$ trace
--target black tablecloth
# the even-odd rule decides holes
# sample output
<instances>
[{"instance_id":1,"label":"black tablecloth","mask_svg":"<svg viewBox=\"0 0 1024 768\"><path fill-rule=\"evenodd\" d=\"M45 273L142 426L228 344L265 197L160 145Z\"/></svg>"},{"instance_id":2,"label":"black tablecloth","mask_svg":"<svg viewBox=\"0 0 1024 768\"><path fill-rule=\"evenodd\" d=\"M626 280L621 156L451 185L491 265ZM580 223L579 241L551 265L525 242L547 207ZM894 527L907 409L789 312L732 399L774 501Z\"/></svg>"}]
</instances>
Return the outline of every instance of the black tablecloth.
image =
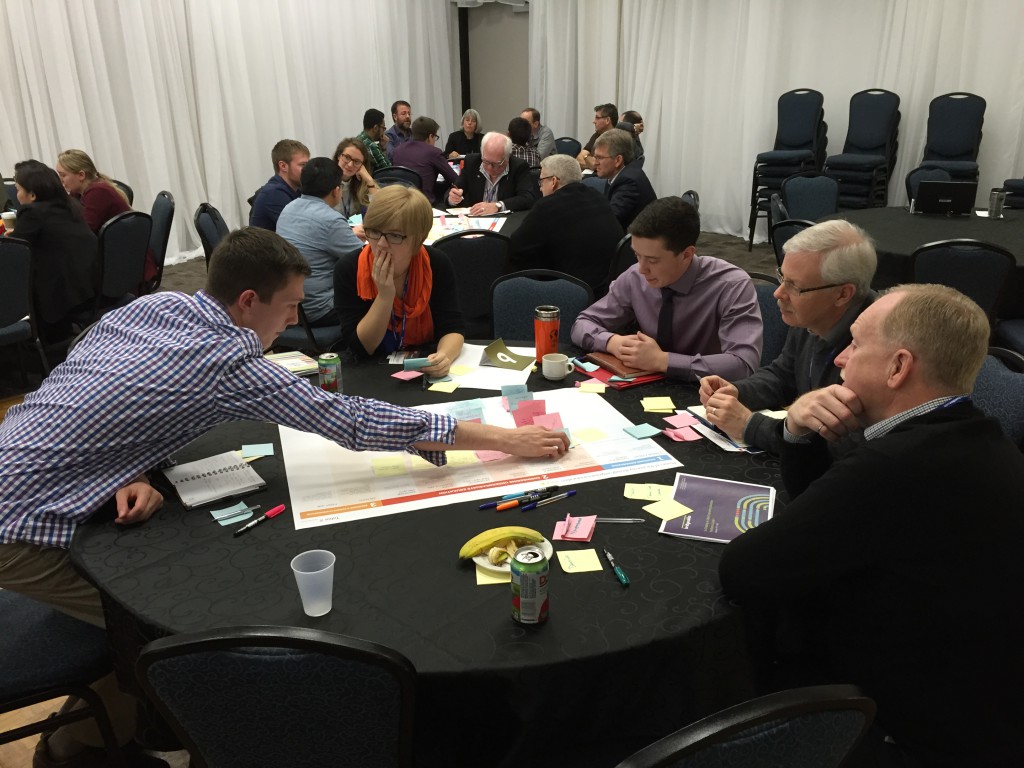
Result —
<instances>
[{"instance_id":1,"label":"black tablecloth","mask_svg":"<svg viewBox=\"0 0 1024 768\"><path fill-rule=\"evenodd\" d=\"M928 243L955 238L970 238L1000 246L1013 253L1017 261L1017 268L1011 272L1003 299L996 312L997 318L1024 318L1024 211L1005 210L1002 219L994 220L973 215L953 217L922 214L910 214L906 208L890 207L845 211L825 218L843 218L865 229L875 241L879 259L878 268L873 285L879 289L913 281L913 266L911 257L916 249Z\"/></svg>"},{"instance_id":2,"label":"black tablecloth","mask_svg":"<svg viewBox=\"0 0 1024 768\"><path fill-rule=\"evenodd\" d=\"M247 624L313 627L381 642L407 655L418 671L417 765L514 765L526 758L549 765L610 766L641 746L697 718L753 695L753 676L740 619L720 590L716 569L722 546L658 535L657 521L621 493L625 481L672 483L677 471L777 485L778 463L770 458L724 453L707 442L677 443L658 437L685 464L682 469L580 484L577 497L526 513L482 511L470 502L295 532L286 514L237 537L211 521L207 510L186 511L173 499L148 523L126 530L100 518L78 528L71 550L77 566L105 592L113 631L120 638L121 665L129 664L138 643L157 635ZM550 537L554 522L568 513L650 517L646 525L599 525L591 544L559 543L558 550L608 546L630 577L630 588L622 588L609 570L568 576L552 561L549 622L540 627L521 627L510 620L511 598L508 586L476 587L472 564L456 559L461 543L487 527L523 522ZM274 442L276 454L254 464L268 488L245 498L266 508L289 500L276 425L247 422L223 425L179 452L179 460L202 458L245 443ZM408 404L497 395L482 390L459 390L452 395L421 391L418 384L389 378L395 368L369 362L343 368L344 391ZM313 548L326 548L337 554L333 611L319 619L304 616L288 562L296 553ZM607 394L607 398L632 421L662 424L662 415L642 413L640 397L670 393L678 405L697 402L695 387L662 383ZM553 386L534 373L530 389L543 390Z\"/></svg>"}]
</instances>

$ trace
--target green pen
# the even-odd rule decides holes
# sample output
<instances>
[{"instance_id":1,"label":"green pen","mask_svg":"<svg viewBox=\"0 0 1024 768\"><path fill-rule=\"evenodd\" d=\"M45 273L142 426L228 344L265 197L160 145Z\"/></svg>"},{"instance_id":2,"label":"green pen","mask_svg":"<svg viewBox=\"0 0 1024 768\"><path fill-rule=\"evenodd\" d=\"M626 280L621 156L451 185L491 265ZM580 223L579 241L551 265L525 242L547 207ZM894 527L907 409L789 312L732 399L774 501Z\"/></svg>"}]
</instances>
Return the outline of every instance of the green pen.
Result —
<instances>
[{"instance_id":1,"label":"green pen","mask_svg":"<svg viewBox=\"0 0 1024 768\"><path fill-rule=\"evenodd\" d=\"M612 554L607 548L603 548L604 555L605 555L616 576L623 587L628 587L630 582L624 571L616 564Z\"/></svg>"}]
</instances>

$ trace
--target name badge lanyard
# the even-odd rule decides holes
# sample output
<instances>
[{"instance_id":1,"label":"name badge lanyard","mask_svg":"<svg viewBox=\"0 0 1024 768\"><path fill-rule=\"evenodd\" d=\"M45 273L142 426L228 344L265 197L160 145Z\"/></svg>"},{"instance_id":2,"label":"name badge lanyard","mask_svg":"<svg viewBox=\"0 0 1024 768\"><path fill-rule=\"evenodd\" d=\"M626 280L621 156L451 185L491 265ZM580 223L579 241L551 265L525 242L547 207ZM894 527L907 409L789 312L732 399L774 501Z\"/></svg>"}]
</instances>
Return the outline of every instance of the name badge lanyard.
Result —
<instances>
[{"instance_id":1,"label":"name badge lanyard","mask_svg":"<svg viewBox=\"0 0 1024 768\"><path fill-rule=\"evenodd\" d=\"M404 343L406 332L407 311L404 300L404 296L408 288L408 276L407 274L404 285L402 302L403 310L401 321L401 334L396 333L399 326L398 318L392 306L391 321L390 325L394 327L388 329L396 339L397 345L395 349L400 350L404 348Z\"/></svg>"}]
</instances>

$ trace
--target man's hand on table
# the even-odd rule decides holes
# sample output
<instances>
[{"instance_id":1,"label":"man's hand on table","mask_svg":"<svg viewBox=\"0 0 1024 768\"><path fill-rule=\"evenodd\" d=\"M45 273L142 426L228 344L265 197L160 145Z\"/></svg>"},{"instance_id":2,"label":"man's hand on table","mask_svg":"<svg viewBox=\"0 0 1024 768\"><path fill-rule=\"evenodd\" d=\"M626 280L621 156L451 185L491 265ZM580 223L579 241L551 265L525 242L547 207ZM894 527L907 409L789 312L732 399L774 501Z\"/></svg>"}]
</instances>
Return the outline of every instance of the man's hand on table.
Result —
<instances>
[{"instance_id":1,"label":"man's hand on table","mask_svg":"<svg viewBox=\"0 0 1024 768\"><path fill-rule=\"evenodd\" d=\"M607 345L607 350L616 356L625 364L630 367L642 370L652 370L664 372L668 371L668 353L662 350L655 340L641 332L631 335L617 335L610 338Z\"/></svg>"},{"instance_id":2,"label":"man's hand on table","mask_svg":"<svg viewBox=\"0 0 1024 768\"><path fill-rule=\"evenodd\" d=\"M154 512L162 506L164 499L163 495L153 487L142 477L116 491L115 498L117 513L115 523L125 525L143 522L151 517Z\"/></svg>"},{"instance_id":3,"label":"man's hand on table","mask_svg":"<svg viewBox=\"0 0 1024 768\"><path fill-rule=\"evenodd\" d=\"M510 430L504 446L500 450L513 455L523 457L549 457L553 458L563 454L569 449L569 440L565 432L552 430L539 426L525 426Z\"/></svg>"},{"instance_id":4,"label":"man's hand on table","mask_svg":"<svg viewBox=\"0 0 1024 768\"><path fill-rule=\"evenodd\" d=\"M426 358L431 364L420 369L423 375L433 378L439 378L447 375L453 361L444 353L439 351L432 354Z\"/></svg>"}]
</instances>

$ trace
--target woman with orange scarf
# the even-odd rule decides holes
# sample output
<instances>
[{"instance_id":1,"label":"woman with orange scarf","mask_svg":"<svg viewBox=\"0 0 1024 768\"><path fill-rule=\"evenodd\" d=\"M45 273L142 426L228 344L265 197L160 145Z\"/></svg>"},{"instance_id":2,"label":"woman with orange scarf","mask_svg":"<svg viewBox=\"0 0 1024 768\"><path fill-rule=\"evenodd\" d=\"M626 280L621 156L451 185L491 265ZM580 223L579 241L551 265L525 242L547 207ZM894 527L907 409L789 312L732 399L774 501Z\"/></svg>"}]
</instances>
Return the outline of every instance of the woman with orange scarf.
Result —
<instances>
[{"instance_id":1,"label":"woman with orange scarf","mask_svg":"<svg viewBox=\"0 0 1024 768\"><path fill-rule=\"evenodd\" d=\"M399 185L381 188L374 196L363 218L363 226L368 245L356 255L341 258L334 270L335 306L340 317L343 339L357 356L366 357L389 354L400 349L419 349L436 344L437 351L427 356L431 364L421 370L428 376L444 376L460 353L464 342L462 317L455 287L454 269L446 254L423 245L432 224L432 206L420 191Z\"/></svg>"}]
</instances>

